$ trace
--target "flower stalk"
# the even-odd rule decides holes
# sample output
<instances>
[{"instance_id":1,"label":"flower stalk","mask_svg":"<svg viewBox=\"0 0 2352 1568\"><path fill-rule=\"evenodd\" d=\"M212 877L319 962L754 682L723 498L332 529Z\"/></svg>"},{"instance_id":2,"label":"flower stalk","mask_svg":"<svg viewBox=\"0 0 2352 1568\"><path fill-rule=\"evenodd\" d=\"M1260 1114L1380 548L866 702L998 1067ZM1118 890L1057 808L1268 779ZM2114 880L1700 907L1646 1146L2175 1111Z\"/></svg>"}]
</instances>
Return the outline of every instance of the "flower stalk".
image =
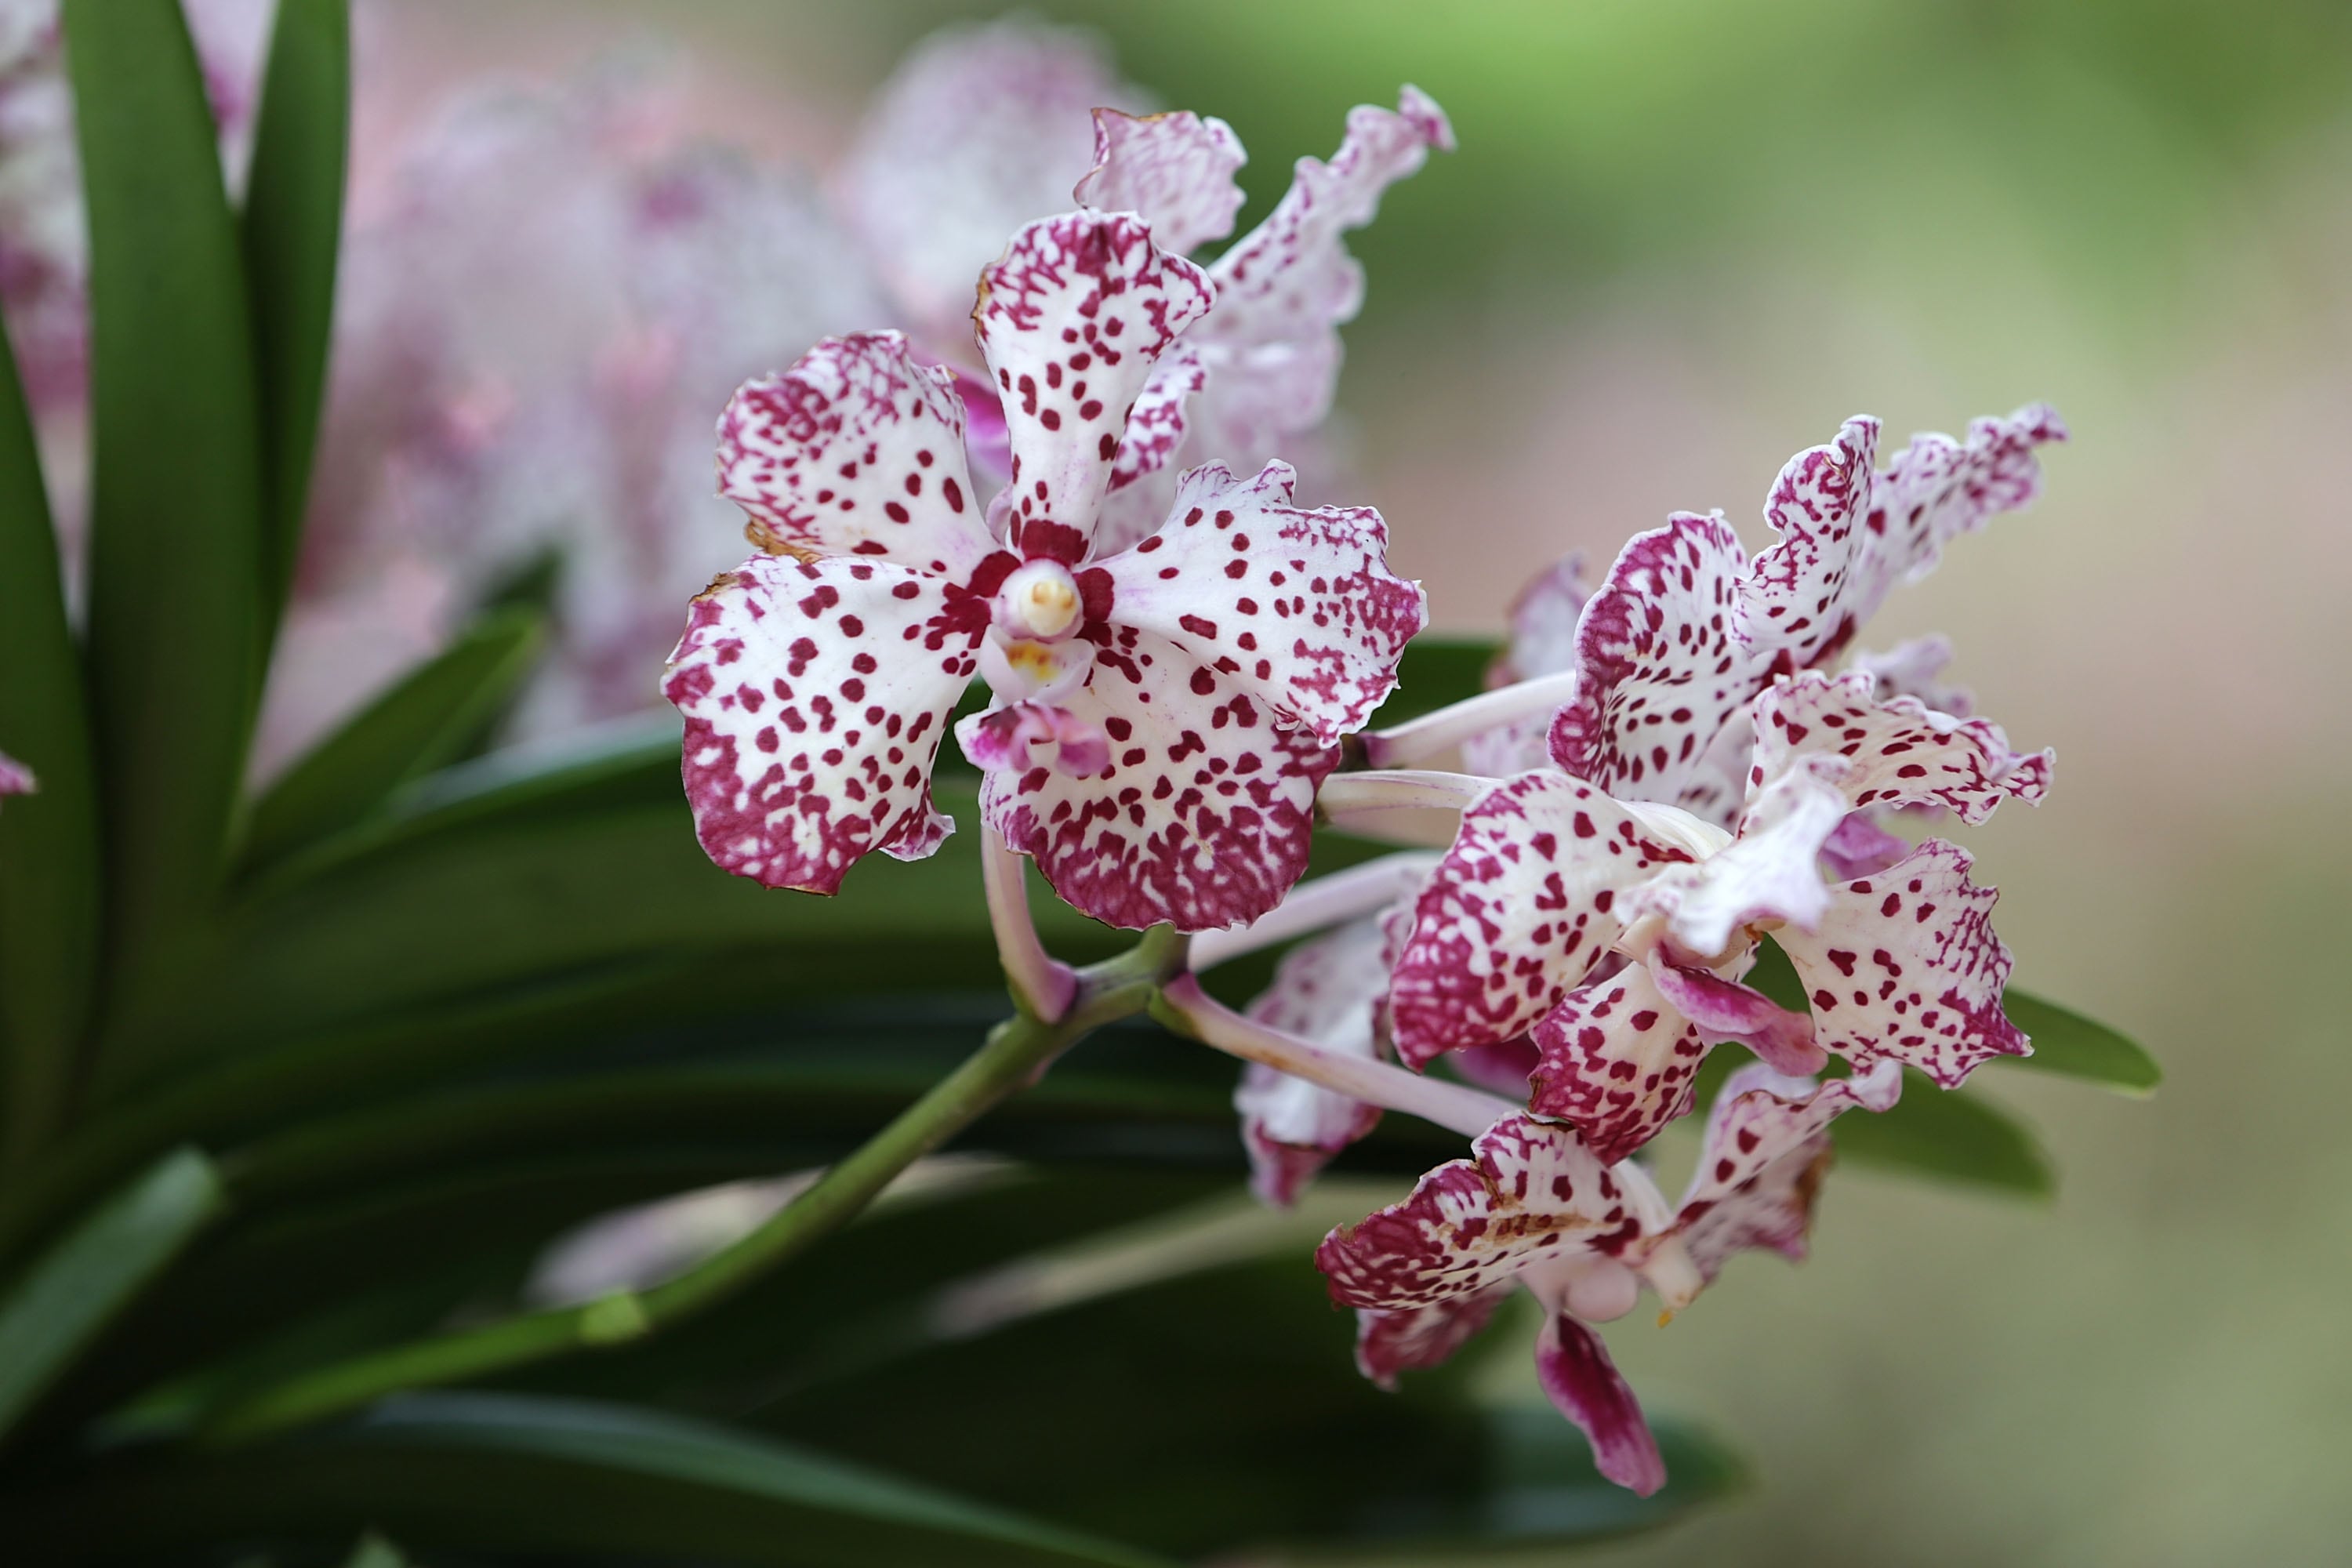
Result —
<instances>
[{"instance_id":1,"label":"flower stalk","mask_svg":"<svg viewBox=\"0 0 2352 1568\"><path fill-rule=\"evenodd\" d=\"M1451 704L1385 730L1366 731L1360 740L1365 764L1372 770L1413 767L1440 759L1473 737L1527 718L1548 714L1571 700L1576 693L1579 674L1574 668L1501 687Z\"/></svg>"},{"instance_id":2,"label":"flower stalk","mask_svg":"<svg viewBox=\"0 0 2352 1568\"><path fill-rule=\"evenodd\" d=\"M228 1446L345 1413L394 1392L475 1378L587 1349L628 1342L667 1329L733 1295L856 1218L903 1172L1030 1083L1063 1051L1096 1027L1144 1011L1158 987L1182 970L1186 940L1165 926L1148 931L1133 950L1074 974L1071 1003L1051 1022L1024 1010L996 1026L982 1047L895 1119L756 1229L675 1278L644 1291L619 1291L577 1306L530 1313L370 1352L297 1376L217 1412L199 1429L200 1443Z\"/></svg>"}]
</instances>

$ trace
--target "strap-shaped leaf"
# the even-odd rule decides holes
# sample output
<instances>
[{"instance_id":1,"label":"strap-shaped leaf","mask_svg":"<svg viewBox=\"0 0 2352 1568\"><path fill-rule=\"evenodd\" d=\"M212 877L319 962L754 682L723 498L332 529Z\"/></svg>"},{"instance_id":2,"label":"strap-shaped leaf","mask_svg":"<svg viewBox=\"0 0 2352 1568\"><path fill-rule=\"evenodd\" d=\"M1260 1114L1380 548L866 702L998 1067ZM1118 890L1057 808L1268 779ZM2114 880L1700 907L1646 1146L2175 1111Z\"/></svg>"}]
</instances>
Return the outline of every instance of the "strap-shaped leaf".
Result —
<instances>
[{"instance_id":1,"label":"strap-shaped leaf","mask_svg":"<svg viewBox=\"0 0 2352 1568\"><path fill-rule=\"evenodd\" d=\"M2031 1037L2033 1051L2030 1057L2008 1059L2018 1067L2096 1082L2127 1094L2152 1094L2163 1079L2161 1067L2143 1047L2117 1031L2058 1005L2011 988L2004 996L2004 1008L2011 1019Z\"/></svg>"},{"instance_id":2,"label":"strap-shaped leaf","mask_svg":"<svg viewBox=\"0 0 2352 1568\"><path fill-rule=\"evenodd\" d=\"M16 1280L0 1310L0 1431L5 1431L70 1365L77 1353L166 1265L221 1207L223 1194L216 1172L202 1152L189 1147L168 1154L60 1238Z\"/></svg>"},{"instance_id":3,"label":"strap-shaped leaf","mask_svg":"<svg viewBox=\"0 0 2352 1568\"><path fill-rule=\"evenodd\" d=\"M972 1568L1155 1568L1160 1561L1138 1551L769 1437L638 1407L491 1394L436 1394L391 1399L344 1427L246 1455L151 1468L11 1510L18 1541L36 1552L109 1553L373 1526L417 1552L523 1551L827 1568L889 1563L971 1564Z\"/></svg>"},{"instance_id":4,"label":"strap-shaped leaf","mask_svg":"<svg viewBox=\"0 0 2352 1568\"><path fill-rule=\"evenodd\" d=\"M326 374L343 195L350 94L348 0L278 0L242 214L243 249L250 300L265 464L264 568L272 619L285 596L297 559Z\"/></svg>"},{"instance_id":5,"label":"strap-shaped leaf","mask_svg":"<svg viewBox=\"0 0 2352 1568\"><path fill-rule=\"evenodd\" d=\"M1904 1096L1894 1109L1880 1114L1858 1112L1841 1117L1832 1131L1838 1152L1857 1163L1896 1169L1937 1179L1983 1186L2023 1195L2044 1197L2055 1191L2055 1176L2035 1136L2016 1120L1971 1090L1944 1091L1921 1074L1906 1070Z\"/></svg>"},{"instance_id":6,"label":"strap-shaped leaf","mask_svg":"<svg viewBox=\"0 0 2352 1568\"><path fill-rule=\"evenodd\" d=\"M204 81L176 0L67 0L64 8L90 239L92 489L89 664L111 896L109 927L120 972L111 992L116 1019L138 1014L155 951L207 908L222 878L257 692L263 645L260 457L247 296L236 226L227 202Z\"/></svg>"},{"instance_id":7,"label":"strap-shaped leaf","mask_svg":"<svg viewBox=\"0 0 2352 1568\"><path fill-rule=\"evenodd\" d=\"M57 542L27 407L5 333L0 333L0 750L33 770L38 793L12 799L0 808L0 1053L5 1053L5 1123L0 1143L9 1163L21 1165L53 1132L71 1076L72 1054L87 1014L98 942L100 873L81 663L68 620Z\"/></svg>"},{"instance_id":8,"label":"strap-shaped leaf","mask_svg":"<svg viewBox=\"0 0 2352 1568\"><path fill-rule=\"evenodd\" d=\"M417 667L294 765L270 787L254 807L246 848L247 864L264 867L305 845L358 822L386 801L396 788L457 756L512 694L530 671L543 643L543 620L534 611L515 608L480 619L444 653Z\"/></svg>"}]
</instances>

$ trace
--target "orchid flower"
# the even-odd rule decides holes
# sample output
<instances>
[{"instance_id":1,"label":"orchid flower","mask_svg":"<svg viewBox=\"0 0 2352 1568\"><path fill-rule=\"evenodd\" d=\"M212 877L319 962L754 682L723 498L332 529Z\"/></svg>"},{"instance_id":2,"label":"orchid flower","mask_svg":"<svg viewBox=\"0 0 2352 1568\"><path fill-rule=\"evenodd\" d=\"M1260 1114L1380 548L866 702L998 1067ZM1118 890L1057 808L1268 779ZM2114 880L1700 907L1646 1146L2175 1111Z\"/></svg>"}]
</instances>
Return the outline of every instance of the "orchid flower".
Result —
<instances>
[{"instance_id":1,"label":"orchid flower","mask_svg":"<svg viewBox=\"0 0 2352 1568\"><path fill-rule=\"evenodd\" d=\"M1536 1352L1539 1381L1555 1405L1589 1436L1601 1474L1645 1497L1664 1483L1664 1467L1638 1404L1591 1326L1629 1313L1646 1281L1674 1311L1685 1307L1734 1254L1759 1246L1801 1258L1833 1118L1849 1109L1888 1110L1901 1092L1900 1070L1889 1061L1854 1078L1817 1084L1751 1064L1727 1079L1714 1105L1694 1176L1680 1203L1670 1208L1640 1165L1608 1162L1571 1129L1530 1116L1507 1117L1475 1138L1471 1156L1430 1171L1406 1199L1328 1235L1316 1255L1336 1302L1359 1310L1358 1367L1380 1385L1393 1388L1400 1373L1440 1364L1485 1323L1515 1286L1528 1289L1546 1312Z\"/></svg>"},{"instance_id":2,"label":"orchid flower","mask_svg":"<svg viewBox=\"0 0 2352 1568\"><path fill-rule=\"evenodd\" d=\"M1206 266L1219 300L1219 310L1183 336L1181 351L1164 359L1138 414L1149 413L1150 443L1135 440L1113 483L1119 492L1103 525L1110 549L1150 531L1168 502L1166 483L1138 484L1188 452L1253 464L1290 450L1329 415L1342 355L1338 328L1357 314L1364 293L1361 269L1344 249L1344 233L1370 222L1385 187L1419 171L1431 150L1452 151L1454 135L1443 110L1421 90L1407 85L1394 111L1365 104L1350 111L1342 145L1328 163L1303 156L1289 190L1265 220ZM1136 212L1150 224L1159 244L1171 252L1187 253L1229 236L1244 196L1234 176L1246 159L1239 141L1225 121L1184 111L1142 117L1097 110L1095 163L1075 188L1076 200L1097 210Z\"/></svg>"},{"instance_id":3,"label":"orchid flower","mask_svg":"<svg viewBox=\"0 0 2352 1568\"><path fill-rule=\"evenodd\" d=\"M1937 839L1852 879L1826 883L1818 868L1824 848L1850 813L1869 805L1937 804L1977 823L2006 798L2039 801L2048 786L2049 755L2019 756L1990 722L1935 714L1909 697L1878 700L1866 673L1833 679L1810 672L1770 688L1752 704L1756 739L1746 807L1730 833L1677 807L1612 799L1588 782L1542 769L1466 792L1458 834L1420 900L1391 985L1390 1015L1400 1056L1410 1065L1531 1030L1540 1051L1532 1109L1577 1125L1606 1158L1631 1152L1686 1109L1694 1076L1710 1044L1737 1040L1786 1073L1817 1071L1827 1050L1862 1065L1895 1058L1952 1087L1987 1056L2024 1053L2026 1042L1998 1007L2011 960L1989 926L1994 893L1970 882L1968 854ZM1811 1018L1790 1013L1738 981L1767 935L1786 952L1813 1002Z\"/></svg>"},{"instance_id":4,"label":"orchid flower","mask_svg":"<svg viewBox=\"0 0 2352 1568\"><path fill-rule=\"evenodd\" d=\"M5 752L0 752L0 796L34 794L37 787L36 777L31 770Z\"/></svg>"},{"instance_id":5,"label":"orchid flower","mask_svg":"<svg viewBox=\"0 0 2352 1568\"><path fill-rule=\"evenodd\" d=\"M722 868L773 886L832 892L851 863L877 847L906 859L931 853L950 826L929 805L929 764L955 702L977 672L997 700L958 730L968 756L984 770L983 817L1076 909L1113 925L1202 930L1244 922L1271 909L1304 868L1315 788L1337 763L1339 738L1361 725L1393 685L1396 657L1425 619L1421 591L1385 571L1385 526L1370 510L1292 509L1289 469L1275 463L1247 482L1212 464L1186 475L1165 528L1131 549L1098 558L1092 540L1126 421L1160 354L1213 301L1201 269L1158 248L1139 219L1080 212L1024 227L984 275L974 321L1005 410L1013 459L1001 543L984 525L963 459L964 415L950 372L919 363L896 332L822 343L789 373L746 384L721 422L721 489L745 507L764 555L721 577L697 603L665 690L687 719L686 780L704 847Z\"/></svg>"}]
</instances>

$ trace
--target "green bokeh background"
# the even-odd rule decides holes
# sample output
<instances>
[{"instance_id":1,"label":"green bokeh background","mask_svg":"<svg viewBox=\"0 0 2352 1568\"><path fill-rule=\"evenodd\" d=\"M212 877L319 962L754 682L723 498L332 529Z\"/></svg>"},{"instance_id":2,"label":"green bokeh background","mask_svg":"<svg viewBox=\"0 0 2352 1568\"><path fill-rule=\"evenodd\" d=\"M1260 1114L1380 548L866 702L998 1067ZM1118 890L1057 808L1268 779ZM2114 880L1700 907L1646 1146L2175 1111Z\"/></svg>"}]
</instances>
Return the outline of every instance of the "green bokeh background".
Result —
<instances>
[{"instance_id":1,"label":"green bokeh background","mask_svg":"<svg viewBox=\"0 0 2352 1568\"><path fill-rule=\"evenodd\" d=\"M2137 1032L2171 1075L2149 1103L2014 1076L1993 1091L2036 1121L2064 1176L2055 1205L2032 1208L1847 1171L1832 1185L1808 1266L1752 1259L1667 1330L1629 1321L1611 1342L1650 1404L1710 1418L1753 1454L1757 1487L1694 1526L1593 1554L1604 1563L2179 1564L2338 1563L2352 1540L2352 1354L2343 1303L2352 1275L2343 898L2352 873L2344 675L2352 587L2352 9L2338 4L1654 0L1464 5L1216 0L1213 4L1034 7L1101 28L1128 72L1168 102L1224 116L1253 151L1250 216L1271 203L1297 153L1330 152L1345 109L1416 81L1451 111L1462 148L1399 190L1357 247L1371 279L1342 393L1364 499L1391 518L1400 567L1426 578L1443 626L1493 629L1517 582L1570 545L1606 556L1673 508L1723 508L1758 546L1758 504L1780 461L1866 409L1898 436L2047 397L2074 426L2039 507L1957 547L1938 575L1891 604L1872 640L1943 628L1960 644L1958 672L2021 743L2060 748L2059 789L2037 815L2017 808L1972 836L2026 984ZM982 5L439 4L378 19L383 47L409 81L496 65L551 69L648 31L677 47L716 124L820 162L908 42ZM360 150L399 106L362 100Z\"/></svg>"}]
</instances>

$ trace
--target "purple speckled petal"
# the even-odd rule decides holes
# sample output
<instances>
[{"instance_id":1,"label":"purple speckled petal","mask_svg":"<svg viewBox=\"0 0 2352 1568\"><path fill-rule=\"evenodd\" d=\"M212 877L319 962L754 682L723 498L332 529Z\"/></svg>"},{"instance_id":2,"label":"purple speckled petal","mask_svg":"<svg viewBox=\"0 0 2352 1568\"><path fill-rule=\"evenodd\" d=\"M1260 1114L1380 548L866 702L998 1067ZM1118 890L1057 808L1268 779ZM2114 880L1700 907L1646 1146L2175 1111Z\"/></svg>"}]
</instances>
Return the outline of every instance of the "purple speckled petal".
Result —
<instances>
[{"instance_id":1,"label":"purple speckled petal","mask_svg":"<svg viewBox=\"0 0 2352 1568\"><path fill-rule=\"evenodd\" d=\"M2035 403L2005 416L1973 420L1965 441L1935 433L1917 435L1876 479L1863 536L1876 542L1857 557L1846 592L1855 624L1873 615L1894 584L1919 580L1934 569L1949 540L1982 528L1992 516L2023 508L2038 496L2042 483L2038 447L2067 439L2067 431L2054 410Z\"/></svg>"},{"instance_id":2,"label":"purple speckled petal","mask_svg":"<svg viewBox=\"0 0 2352 1568\"><path fill-rule=\"evenodd\" d=\"M1928 710L1915 697L1874 697L1873 675L1863 671L1834 678L1807 671L1766 691L1754 705L1758 740L1751 778L1761 785L1808 757L1839 757L1846 763L1842 787L1853 806L1935 805L1948 808L1972 826L1985 820L2004 798L2037 804L2047 791L2055 758L2052 752L2022 755L2011 750L2002 730L1985 719L1958 719Z\"/></svg>"},{"instance_id":3,"label":"purple speckled petal","mask_svg":"<svg viewBox=\"0 0 2352 1568\"><path fill-rule=\"evenodd\" d=\"M1734 622L1748 561L1736 533L1723 519L1685 513L1629 542L1584 610L1577 635L1578 695L1559 712L1549 740L1558 765L1622 798L1677 804L1724 723L1750 701L1758 684L1748 651L1734 637Z\"/></svg>"},{"instance_id":4,"label":"purple speckled petal","mask_svg":"<svg viewBox=\"0 0 2352 1568\"><path fill-rule=\"evenodd\" d=\"M2000 997L2013 962L1990 924L1997 891L1970 881L1971 858L1953 845L1931 839L1886 871L1832 887L1831 906L1813 934L1783 928L1772 935L1790 959L1811 998L1815 1037L1823 1047L1862 1066L1889 1058L1919 1068L1946 1089L1958 1086L1979 1063L1994 1056L2027 1054L2027 1037L2001 1013Z\"/></svg>"},{"instance_id":5,"label":"purple speckled petal","mask_svg":"<svg viewBox=\"0 0 2352 1568\"><path fill-rule=\"evenodd\" d=\"M1524 773L1486 792L1464 812L1459 833L1414 905L1412 927L1398 958L1391 995L1391 1024L1401 1058L1419 1068L1446 1051L1507 1039L1534 1026L1600 960L1623 931L1623 911L1615 906L1624 892L1666 864L1690 859L1690 852L1652 833L1620 804L1582 781L1549 771Z\"/></svg>"},{"instance_id":6,"label":"purple speckled petal","mask_svg":"<svg viewBox=\"0 0 2352 1568\"><path fill-rule=\"evenodd\" d=\"M1156 243L1164 250L1181 255L1229 235L1245 195L1234 175L1247 159L1238 139L1223 121L1186 110L1138 117L1098 108L1095 112L1095 165L1080 179L1072 195L1078 204L1105 212L1136 212L1150 225Z\"/></svg>"},{"instance_id":7,"label":"purple speckled petal","mask_svg":"<svg viewBox=\"0 0 2352 1568\"><path fill-rule=\"evenodd\" d=\"M1214 290L1200 268L1153 246L1147 225L1132 216L1075 212L1029 224L1013 236L1002 258L983 270L974 319L978 342L1002 396L1012 456L1010 542L1026 557L1050 556L1073 564L1086 554L1129 415L1150 378L1154 365L1177 336L1209 310Z\"/></svg>"},{"instance_id":8,"label":"purple speckled petal","mask_svg":"<svg viewBox=\"0 0 2352 1568\"><path fill-rule=\"evenodd\" d=\"M1283 960L1269 988L1249 1005L1249 1017L1334 1051L1371 1058L1378 1055L1376 1013L1386 987L1388 944L1380 919L1357 921L1293 949ZM1235 1101L1253 1169L1253 1189L1264 1202L1285 1208L1333 1156L1374 1130L1381 1109L1254 1062L1245 1068Z\"/></svg>"},{"instance_id":9,"label":"purple speckled petal","mask_svg":"<svg viewBox=\"0 0 2352 1568\"><path fill-rule=\"evenodd\" d=\"M37 793L37 784L33 771L4 752L0 752L0 796Z\"/></svg>"},{"instance_id":10,"label":"purple speckled petal","mask_svg":"<svg viewBox=\"0 0 2352 1568\"><path fill-rule=\"evenodd\" d=\"M1575 1126L1599 1158L1612 1163L1632 1154L1691 1107L1694 1080L1708 1047L1697 1030L1663 997L1646 965L1630 963L1605 980L1591 982L1570 993L1538 1025L1534 1037L1541 1057L1531 1076L1530 1112Z\"/></svg>"},{"instance_id":11,"label":"purple speckled petal","mask_svg":"<svg viewBox=\"0 0 2352 1568\"><path fill-rule=\"evenodd\" d=\"M1472 1142L1472 1157L1442 1165L1425 1174L1407 1199L1328 1234L1315 1256L1335 1301L1358 1308L1406 1309L1475 1295L1515 1278L1527 1267L1587 1251L1613 1256L1640 1236L1643 1222L1628 1190L1571 1129L1524 1116L1501 1121Z\"/></svg>"},{"instance_id":12,"label":"purple speckled petal","mask_svg":"<svg viewBox=\"0 0 2352 1568\"><path fill-rule=\"evenodd\" d=\"M1849 812L1848 799L1835 782L1842 770L1835 759L1806 757L1790 763L1750 804L1733 844L1693 865L1670 868L1636 892L1632 900L1633 920L1654 913L1667 916L1669 934L1688 955L1710 963L1730 945L1734 931L1749 922L1773 918L1810 928L1827 907L1829 893L1817 865L1822 847Z\"/></svg>"},{"instance_id":13,"label":"purple speckled petal","mask_svg":"<svg viewBox=\"0 0 2352 1568\"><path fill-rule=\"evenodd\" d=\"M1811 1020L1803 1014L1789 1012L1754 988L1703 969L1675 964L1654 953L1648 968L1663 997L1710 1043L1732 1042L1745 1046L1777 1070L1797 1076L1817 1071L1827 1062L1823 1049L1814 1039Z\"/></svg>"},{"instance_id":14,"label":"purple speckled petal","mask_svg":"<svg viewBox=\"0 0 2352 1568\"><path fill-rule=\"evenodd\" d=\"M1592 1445L1595 1465L1601 1475L1643 1498L1656 1492L1667 1479L1664 1460L1633 1392L1614 1366L1597 1333L1566 1311L1550 1315L1538 1337L1536 1353L1538 1379L1552 1405L1584 1432Z\"/></svg>"},{"instance_id":15,"label":"purple speckled petal","mask_svg":"<svg viewBox=\"0 0 2352 1568\"><path fill-rule=\"evenodd\" d=\"M771 553L873 555L962 582L992 550L964 461L964 409L949 370L916 362L901 333L885 331L826 340L785 372L748 382L734 395L719 422L718 459L719 492L744 508L752 542Z\"/></svg>"},{"instance_id":16,"label":"purple speckled petal","mask_svg":"<svg viewBox=\"0 0 2352 1568\"><path fill-rule=\"evenodd\" d=\"M1395 1391L1400 1373L1431 1368L1443 1364L1486 1325L1515 1288L1507 1282L1470 1295L1443 1300L1422 1307L1392 1310L1359 1309L1355 1363L1365 1377L1385 1390Z\"/></svg>"},{"instance_id":17,"label":"purple speckled petal","mask_svg":"<svg viewBox=\"0 0 2352 1568\"><path fill-rule=\"evenodd\" d=\"M1108 736L1110 762L1103 773L1080 780L1046 766L988 773L981 800L987 819L1015 850L1033 856L1057 893L1080 911L1124 930L1169 921L1188 931L1244 925L1275 907L1306 868L1315 789L1338 763L1338 752L1276 721L1274 710L1165 638L1131 633L1097 655L1090 682L1061 705Z\"/></svg>"},{"instance_id":18,"label":"purple speckled petal","mask_svg":"<svg viewBox=\"0 0 2352 1568\"><path fill-rule=\"evenodd\" d=\"M1181 341L1161 356L1135 402L1114 458L1108 490L1114 495L1168 465L1186 435L1188 401L1206 384L1206 372L1198 351ZM1097 533L1097 554L1108 554L1129 545L1133 540L1115 540L1099 525Z\"/></svg>"},{"instance_id":19,"label":"purple speckled petal","mask_svg":"<svg viewBox=\"0 0 2352 1568\"><path fill-rule=\"evenodd\" d=\"M1395 666L1406 641L1426 623L1425 601L1418 586L1386 571L1386 526L1370 508L1300 510L1289 506L1294 475L1278 462L1245 482L1214 464L1190 471L1180 483L1174 513L1160 532L1101 564L1114 585L1115 647L1135 631L1165 638L1221 676L1224 689L1241 689L1268 705L1281 727L1301 729L1326 745L1361 727L1395 685Z\"/></svg>"},{"instance_id":20,"label":"purple speckled petal","mask_svg":"<svg viewBox=\"0 0 2352 1568\"><path fill-rule=\"evenodd\" d=\"M1702 1278L1712 1282L1728 1258L1748 1248L1768 1247L1795 1261L1803 1258L1819 1184L1831 1160L1829 1124L1847 1110L1887 1110L1901 1094L1901 1071L1891 1063L1853 1078L1817 1084L1811 1078L1781 1074L1760 1063L1744 1067L1727 1078L1710 1111L1697 1167L1679 1206L1675 1226Z\"/></svg>"},{"instance_id":21,"label":"purple speckled petal","mask_svg":"<svg viewBox=\"0 0 2352 1568\"><path fill-rule=\"evenodd\" d=\"M985 608L958 586L887 562L827 556L809 562L758 556L717 580L694 602L663 690L685 719L684 780L703 849L721 868L771 886L832 893L855 860L876 847L911 857L935 848L945 832L929 800L932 762L951 710L972 674Z\"/></svg>"}]
</instances>

